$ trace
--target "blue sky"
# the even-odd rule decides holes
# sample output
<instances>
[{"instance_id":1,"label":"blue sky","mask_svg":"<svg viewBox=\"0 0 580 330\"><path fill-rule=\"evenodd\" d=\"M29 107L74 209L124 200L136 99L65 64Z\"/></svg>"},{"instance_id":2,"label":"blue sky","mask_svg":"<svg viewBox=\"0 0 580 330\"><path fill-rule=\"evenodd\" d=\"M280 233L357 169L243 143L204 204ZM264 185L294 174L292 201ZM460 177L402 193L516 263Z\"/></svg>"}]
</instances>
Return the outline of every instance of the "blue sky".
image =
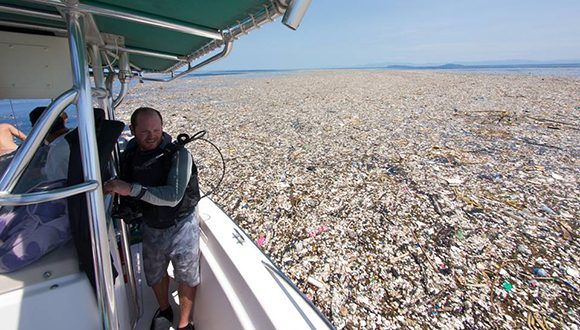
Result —
<instances>
[{"instance_id":1,"label":"blue sky","mask_svg":"<svg viewBox=\"0 0 580 330\"><path fill-rule=\"evenodd\" d=\"M313 0L298 31L291 31L278 20L237 40L229 57L211 66L207 70L325 68L380 64L440 64L447 63L516 60L545 61L569 60L580 62L580 0L502 0L466 0L418 0L378 1Z\"/></svg>"}]
</instances>

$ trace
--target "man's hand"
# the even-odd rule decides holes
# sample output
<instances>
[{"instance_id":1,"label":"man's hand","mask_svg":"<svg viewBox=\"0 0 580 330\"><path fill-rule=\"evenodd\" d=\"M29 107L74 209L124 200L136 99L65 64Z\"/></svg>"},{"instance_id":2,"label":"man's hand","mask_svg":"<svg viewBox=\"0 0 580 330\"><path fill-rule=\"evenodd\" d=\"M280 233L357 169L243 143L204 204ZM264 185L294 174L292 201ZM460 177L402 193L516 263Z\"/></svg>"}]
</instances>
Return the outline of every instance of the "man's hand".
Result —
<instances>
[{"instance_id":1,"label":"man's hand","mask_svg":"<svg viewBox=\"0 0 580 330\"><path fill-rule=\"evenodd\" d=\"M128 183L122 180L116 179L115 179L107 181L104 185L104 192L108 194L116 193L122 196L129 196L131 191L131 184Z\"/></svg>"}]
</instances>

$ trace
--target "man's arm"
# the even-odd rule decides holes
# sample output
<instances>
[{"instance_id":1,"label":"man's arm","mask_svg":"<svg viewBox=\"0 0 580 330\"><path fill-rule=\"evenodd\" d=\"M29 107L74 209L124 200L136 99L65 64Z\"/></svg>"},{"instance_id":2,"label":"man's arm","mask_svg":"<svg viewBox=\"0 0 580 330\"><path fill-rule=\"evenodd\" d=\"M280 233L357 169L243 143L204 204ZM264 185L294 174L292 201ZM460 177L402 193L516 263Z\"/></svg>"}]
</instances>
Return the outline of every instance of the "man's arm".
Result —
<instances>
[{"instance_id":1,"label":"man's arm","mask_svg":"<svg viewBox=\"0 0 580 330\"><path fill-rule=\"evenodd\" d=\"M142 191L143 187L139 184L133 184L131 191L131 196L137 197L141 194L143 195L140 199L153 205L166 206L172 207L177 205L182 199L191 176L192 158L188 151L184 148L180 148L173 156L172 162L172 166L169 172L166 184L165 186L147 187L145 192Z\"/></svg>"},{"instance_id":2,"label":"man's arm","mask_svg":"<svg viewBox=\"0 0 580 330\"><path fill-rule=\"evenodd\" d=\"M173 156L172 162L172 166L169 172L166 184L162 186L150 187L144 187L137 183L130 183L120 180L112 180L106 183L104 187L105 193L116 193L123 196L129 196L137 198L154 205L174 207L180 202L184 195L186 188L191 176L192 158L188 151L184 148L180 148Z\"/></svg>"}]
</instances>

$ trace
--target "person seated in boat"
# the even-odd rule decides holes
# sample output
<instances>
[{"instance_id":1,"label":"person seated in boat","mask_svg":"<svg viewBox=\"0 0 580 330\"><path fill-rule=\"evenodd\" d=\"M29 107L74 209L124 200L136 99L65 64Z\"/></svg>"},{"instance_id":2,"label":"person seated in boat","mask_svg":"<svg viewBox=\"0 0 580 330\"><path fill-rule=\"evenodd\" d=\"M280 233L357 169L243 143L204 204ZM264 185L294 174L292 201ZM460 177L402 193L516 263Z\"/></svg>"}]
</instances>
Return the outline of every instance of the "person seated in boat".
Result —
<instances>
[{"instance_id":1,"label":"person seated in boat","mask_svg":"<svg viewBox=\"0 0 580 330\"><path fill-rule=\"evenodd\" d=\"M45 139L46 143L48 144L52 143L63 136L65 134L69 132L69 128L65 125L68 120L68 116L66 112L62 112L57 119L53 124L50 129ZM29 114L29 118L30 122L33 127L47 108L43 105L32 110Z\"/></svg>"},{"instance_id":2,"label":"person seated in boat","mask_svg":"<svg viewBox=\"0 0 580 330\"><path fill-rule=\"evenodd\" d=\"M104 183L104 192L126 196L135 203L143 221L143 250L144 268L147 284L153 288L159 307L152 321L152 328L163 326L166 330L173 321L173 314L168 298L169 277L166 271L170 260L173 264L175 279L178 283L178 290L180 310L178 329L193 329L190 319L196 287L200 283L199 266L199 225L194 214L195 208L200 198L197 173L191 154L183 146L170 149L175 152L167 152L172 145L170 136L163 131L163 120L160 112L152 108L144 107L138 109L132 114L130 129L134 137L128 144L121 158L121 177Z\"/></svg>"},{"instance_id":3,"label":"person seated in boat","mask_svg":"<svg viewBox=\"0 0 580 330\"><path fill-rule=\"evenodd\" d=\"M17 149L17 145L13 139L15 137L22 141L26 140L26 135L12 125L7 123L0 123L0 156L11 153Z\"/></svg>"},{"instance_id":4,"label":"person seated in boat","mask_svg":"<svg viewBox=\"0 0 580 330\"><path fill-rule=\"evenodd\" d=\"M13 193L23 193L28 191L39 183L66 179L66 175L67 167L62 164L68 164L69 153L69 147L63 137L70 131L65 125L64 116L61 114L52 125L44 140L44 142L38 149L34 155L29 165L14 189ZM34 108L29 114L29 119L32 126L34 127L40 117L47 108L43 106Z\"/></svg>"},{"instance_id":5,"label":"person seated in boat","mask_svg":"<svg viewBox=\"0 0 580 330\"><path fill-rule=\"evenodd\" d=\"M86 202L85 195L75 195L68 198L33 205L0 208L0 273L11 272L22 268L39 259L51 251L65 244L73 237L79 260L79 268L85 272L92 286L96 288ZM76 128L70 131L64 127L64 118L60 116L50 130L45 141L51 143L43 145L35 155L32 162L14 189L20 192L37 192L60 188L83 182L82 165L80 161L80 150ZM96 135L102 176L107 174L108 162L115 142L124 127L124 123L105 120L104 109L94 108ZM40 174L40 170L43 166L43 156L48 167L57 165L49 162L55 162L68 172L66 179L62 178L46 177ZM45 108L34 109L30 115L31 123L35 125ZM53 154L54 143L64 143L68 148L57 149L57 153ZM117 277L117 271L112 264L113 279ZM67 137L63 142L57 142L61 136Z\"/></svg>"},{"instance_id":6,"label":"person seated in boat","mask_svg":"<svg viewBox=\"0 0 580 330\"><path fill-rule=\"evenodd\" d=\"M68 121L68 114L64 111L60 114L60 118L61 116L65 125L65 127Z\"/></svg>"},{"instance_id":7,"label":"person seated in boat","mask_svg":"<svg viewBox=\"0 0 580 330\"><path fill-rule=\"evenodd\" d=\"M71 239L71 235L66 200L62 199L48 202L23 206L5 207L0 211L0 273L16 271L38 260L48 253L65 244ZM14 189L14 193L37 192L64 187L66 183L65 176L46 173L43 171L49 163L47 159L57 143L63 144L57 140L68 131L64 125L64 119L60 116L51 127L43 145L39 148ZM33 127L47 107L37 107L28 115ZM62 160L54 158L52 168L62 167ZM66 152L59 151L59 158L65 153L68 160L68 148Z\"/></svg>"},{"instance_id":8,"label":"person seated in boat","mask_svg":"<svg viewBox=\"0 0 580 330\"><path fill-rule=\"evenodd\" d=\"M41 162L42 173L47 180L50 181L65 179L67 178L68 167L63 165L68 163L70 152L70 147L65 138L70 129L65 124L65 118L69 118L64 111L55 121L52 125L45 139L45 142L48 147L43 151L46 153L45 158L41 157L36 160ZM47 107L36 107L29 115L30 123L34 126Z\"/></svg>"}]
</instances>

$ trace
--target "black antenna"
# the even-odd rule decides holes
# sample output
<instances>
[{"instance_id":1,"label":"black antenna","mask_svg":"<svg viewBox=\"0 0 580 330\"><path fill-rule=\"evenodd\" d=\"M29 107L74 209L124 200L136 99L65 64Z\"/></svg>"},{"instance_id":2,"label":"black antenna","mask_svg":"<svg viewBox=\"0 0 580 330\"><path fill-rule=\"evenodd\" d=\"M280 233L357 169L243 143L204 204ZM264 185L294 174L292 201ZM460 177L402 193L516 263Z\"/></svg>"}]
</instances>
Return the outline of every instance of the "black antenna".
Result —
<instances>
[{"instance_id":1,"label":"black antenna","mask_svg":"<svg viewBox=\"0 0 580 330\"><path fill-rule=\"evenodd\" d=\"M16 128L20 131L22 131L19 126L18 123L18 119L17 121L16 117L13 104L12 99L9 99L10 107L11 105L12 117L13 118Z\"/></svg>"}]
</instances>

